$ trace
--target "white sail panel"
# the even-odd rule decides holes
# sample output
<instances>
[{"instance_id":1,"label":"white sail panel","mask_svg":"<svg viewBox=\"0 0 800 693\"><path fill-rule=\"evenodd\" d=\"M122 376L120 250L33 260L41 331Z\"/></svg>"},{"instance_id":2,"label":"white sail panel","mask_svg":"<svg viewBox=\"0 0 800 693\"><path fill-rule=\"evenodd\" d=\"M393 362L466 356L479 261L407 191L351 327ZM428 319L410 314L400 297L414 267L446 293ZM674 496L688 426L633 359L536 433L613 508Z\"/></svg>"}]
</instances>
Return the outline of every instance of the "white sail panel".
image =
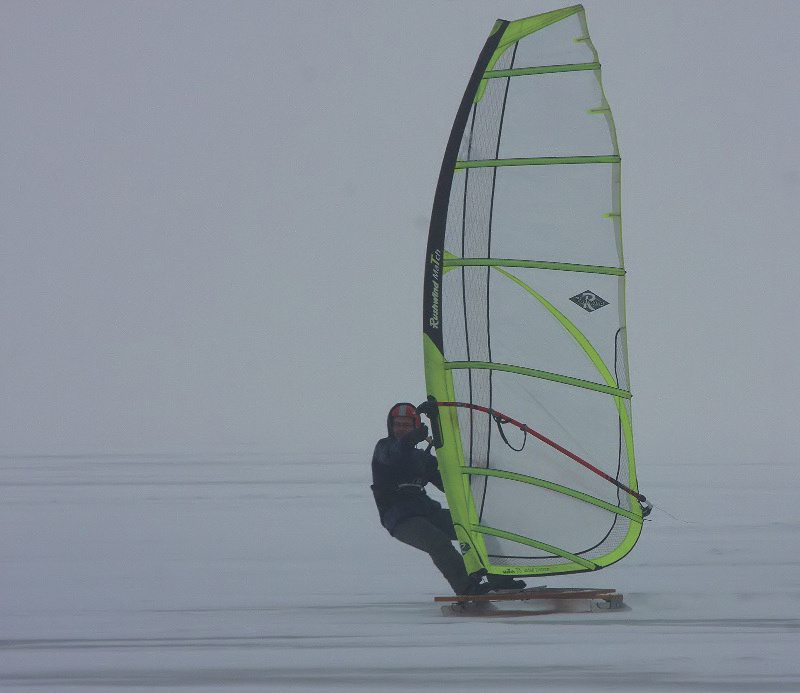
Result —
<instances>
[{"instance_id":1,"label":"white sail panel","mask_svg":"<svg viewBox=\"0 0 800 693\"><path fill-rule=\"evenodd\" d=\"M597 57L592 45L587 39L588 33L584 15L580 11L536 31L535 40L523 39L513 45L511 49L516 50L515 67L524 67L552 65L577 64L596 61Z\"/></svg>"},{"instance_id":2,"label":"white sail panel","mask_svg":"<svg viewBox=\"0 0 800 693\"><path fill-rule=\"evenodd\" d=\"M618 218L614 216L614 166L610 164L597 164L590 166L522 166L497 169L493 195L492 236L492 254L499 258L524 258L617 267L622 265Z\"/></svg>"},{"instance_id":3,"label":"white sail panel","mask_svg":"<svg viewBox=\"0 0 800 693\"><path fill-rule=\"evenodd\" d=\"M563 374L601 384L609 384L600 369L600 363L613 372L617 351L616 332L620 322L618 313L623 308L621 300L623 277L611 275L592 275L580 272L559 272L545 269L466 267L445 272L442 288L443 305L448 307L449 326L456 322L460 329L453 329L454 339L447 344L447 361L490 361ZM592 344L591 353L563 327L554 311L561 316L569 316L570 323ZM607 303L601 309L590 312L580 306L586 301L587 291ZM504 275L511 275L548 302L547 307L524 288ZM465 312L464 295L474 297ZM507 328L507 324L515 324L513 331ZM542 338L543 330L548 330L547 338Z\"/></svg>"},{"instance_id":4,"label":"white sail panel","mask_svg":"<svg viewBox=\"0 0 800 693\"><path fill-rule=\"evenodd\" d=\"M498 158L558 156L571 156L578 152L583 156L611 154L614 150L612 140L605 118L603 93L594 70L546 74L522 75L510 80L503 121L503 129Z\"/></svg>"}]
</instances>

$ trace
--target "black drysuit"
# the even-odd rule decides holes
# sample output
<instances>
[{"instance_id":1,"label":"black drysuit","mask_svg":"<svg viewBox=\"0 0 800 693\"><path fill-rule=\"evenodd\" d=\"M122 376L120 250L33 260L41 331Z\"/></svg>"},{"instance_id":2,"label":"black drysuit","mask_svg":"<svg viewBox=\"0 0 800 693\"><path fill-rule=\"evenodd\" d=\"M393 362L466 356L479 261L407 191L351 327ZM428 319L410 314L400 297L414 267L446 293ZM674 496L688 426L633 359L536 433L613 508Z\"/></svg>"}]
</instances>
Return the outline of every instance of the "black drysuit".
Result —
<instances>
[{"instance_id":1,"label":"black drysuit","mask_svg":"<svg viewBox=\"0 0 800 693\"><path fill-rule=\"evenodd\" d=\"M407 438L414 438L414 433L399 440L392 436L390 427L390 435L378 441L372 458L373 490L382 525L398 540L428 553L455 593L464 594L470 587L472 580L466 572L462 558L451 542L456 539L450 512L426 494L424 488L427 483L432 483L442 491L442 482L435 457L428 452L418 449Z\"/></svg>"}]
</instances>

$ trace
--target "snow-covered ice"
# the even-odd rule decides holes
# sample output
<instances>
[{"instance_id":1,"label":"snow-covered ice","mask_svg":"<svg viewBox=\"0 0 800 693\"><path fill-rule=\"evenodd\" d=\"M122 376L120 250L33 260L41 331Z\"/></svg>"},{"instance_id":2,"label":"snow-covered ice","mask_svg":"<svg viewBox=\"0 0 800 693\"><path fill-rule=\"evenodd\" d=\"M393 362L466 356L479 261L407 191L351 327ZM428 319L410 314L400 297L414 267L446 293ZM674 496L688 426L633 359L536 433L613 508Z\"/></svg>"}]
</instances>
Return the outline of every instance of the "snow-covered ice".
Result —
<instances>
[{"instance_id":1,"label":"snow-covered ice","mask_svg":"<svg viewBox=\"0 0 800 693\"><path fill-rule=\"evenodd\" d=\"M793 467L739 464L726 460L645 469L642 475L647 496L678 519L656 509L632 555L598 574L551 578L549 585L613 587L624 593L630 611L474 620L443 617L431 597L447 593L446 585L424 555L391 539L379 526L369 490L369 456L249 456L4 457L0 462L1 556L0 687L28 691L62 689L165 690L184 689L321 691L326 690L706 690L711 691L800 690L800 549L797 474Z\"/></svg>"}]
</instances>

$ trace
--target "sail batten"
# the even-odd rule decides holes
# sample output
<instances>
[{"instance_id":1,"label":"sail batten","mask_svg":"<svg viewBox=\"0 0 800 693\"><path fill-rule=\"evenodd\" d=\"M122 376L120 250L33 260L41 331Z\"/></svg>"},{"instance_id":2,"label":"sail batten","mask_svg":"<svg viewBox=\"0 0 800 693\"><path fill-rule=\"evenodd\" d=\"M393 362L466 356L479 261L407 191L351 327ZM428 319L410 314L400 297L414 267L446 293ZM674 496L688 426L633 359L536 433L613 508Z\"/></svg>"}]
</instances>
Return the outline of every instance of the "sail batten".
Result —
<instances>
[{"instance_id":1,"label":"sail batten","mask_svg":"<svg viewBox=\"0 0 800 693\"><path fill-rule=\"evenodd\" d=\"M549 74L587 70L595 70L600 69L601 65L597 62L586 63L529 67L516 68L504 70L489 70L484 74L484 78L491 79L528 75Z\"/></svg>"},{"instance_id":2,"label":"sail batten","mask_svg":"<svg viewBox=\"0 0 800 693\"><path fill-rule=\"evenodd\" d=\"M462 473L470 475L492 476L529 484L567 495L580 501L594 505L613 513L625 516L635 522L642 522L641 516L623 509L617 506L600 499L566 486L525 474L489 468L465 468Z\"/></svg>"},{"instance_id":3,"label":"sail batten","mask_svg":"<svg viewBox=\"0 0 800 693\"><path fill-rule=\"evenodd\" d=\"M445 258L443 265L447 268L451 267L472 266L501 267L526 267L542 269L617 275L622 277L625 273L625 269L620 267L611 267L595 265L584 265L572 263L563 263L548 261L505 258L484 258L463 257L459 258Z\"/></svg>"},{"instance_id":4,"label":"sail batten","mask_svg":"<svg viewBox=\"0 0 800 693\"><path fill-rule=\"evenodd\" d=\"M517 21L498 20L479 56L456 115L438 181L427 246L423 318L426 383L430 399L439 404L438 460L467 571L527 575L568 573L599 569L622 559L636 544L647 509L645 498L638 490L634 456L625 310L626 273L623 256L620 193L620 157L614 121L602 88L600 60L589 36L583 7L577 5Z\"/></svg>"},{"instance_id":5,"label":"sail batten","mask_svg":"<svg viewBox=\"0 0 800 693\"><path fill-rule=\"evenodd\" d=\"M594 391L627 399L631 399L631 393L617 387L580 379L563 374L549 372L527 367L496 362L474 361L449 361L444 364L445 370L457 370L461 369L502 371L535 378L539 378Z\"/></svg>"},{"instance_id":6,"label":"sail batten","mask_svg":"<svg viewBox=\"0 0 800 693\"><path fill-rule=\"evenodd\" d=\"M516 166L567 165L596 164L616 164L621 162L619 155L600 155L598 156L571 156L549 157L529 157L498 159L468 160L459 160L456 165L456 169L490 168Z\"/></svg>"},{"instance_id":7,"label":"sail batten","mask_svg":"<svg viewBox=\"0 0 800 693\"><path fill-rule=\"evenodd\" d=\"M486 526L478 525L474 525L473 530L479 533L505 539L519 544L532 547L546 552L552 555L567 559L572 562L579 565L584 569L593 570L597 569L599 566L591 561L584 559L577 555L560 548L532 538Z\"/></svg>"}]
</instances>

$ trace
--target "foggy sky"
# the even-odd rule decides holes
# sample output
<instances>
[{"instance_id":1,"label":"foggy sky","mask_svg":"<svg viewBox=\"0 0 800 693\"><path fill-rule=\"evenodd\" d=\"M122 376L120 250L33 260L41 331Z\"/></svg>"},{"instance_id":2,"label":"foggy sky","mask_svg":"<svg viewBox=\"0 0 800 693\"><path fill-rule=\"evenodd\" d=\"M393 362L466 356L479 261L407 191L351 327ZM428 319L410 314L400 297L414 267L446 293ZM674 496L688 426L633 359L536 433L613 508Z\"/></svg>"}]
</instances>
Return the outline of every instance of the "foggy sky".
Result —
<instances>
[{"instance_id":1,"label":"foggy sky","mask_svg":"<svg viewBox=\"0 0 800 693\"><path fill-rule=\"evenodd\" d=\"M370 453L391 402L425 399L421 339L422 272L429 214L444 147L468 75L495 19L527 16L568 4L542 0L482 2L192 2L6 1L0 4L0 130L2 134L0 268L0 454L239 450ZM793 414L800 380L794 346L799 333L796 294L800 178L798 2L682 2L586 0L589 29L602 61L605 92L614 113L623 161L623 213L634 426L640 468L707 458L778 462L794 461L800 438Z\"/></svg>"}]
</instances>

